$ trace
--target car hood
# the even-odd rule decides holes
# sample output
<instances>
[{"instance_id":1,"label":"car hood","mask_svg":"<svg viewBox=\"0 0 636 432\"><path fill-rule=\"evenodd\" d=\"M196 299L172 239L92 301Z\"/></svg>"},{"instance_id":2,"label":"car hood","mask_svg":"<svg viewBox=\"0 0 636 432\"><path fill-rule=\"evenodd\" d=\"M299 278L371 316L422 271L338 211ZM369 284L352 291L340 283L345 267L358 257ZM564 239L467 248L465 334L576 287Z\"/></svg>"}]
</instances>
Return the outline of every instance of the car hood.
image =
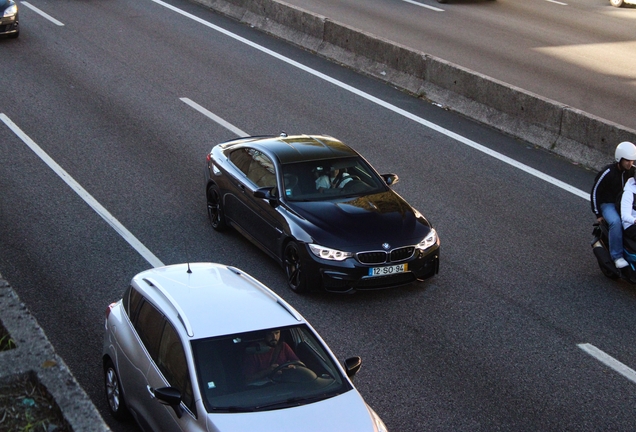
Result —
<instances>
[{"instance_id":1,"label":"car hood","mask_svg":"<svg viewBox=\"0 0 636 432\"><path fill-rule=\"evenodd\" d=\"M362 246L380 248L382 244L388 243L393 247L416 244L424 238L431 230L429 222L416 210L411 207L406 201L393 191L389 190L381 193L338 200L303 202L290 202L288 206L305 219L299 223L311 238L316 242L324 246L342 248L347 246L356 247Z\"/></svg>"},{"instance_id":2,"label":"car hood","mask_svg":"<svg viewBox=\"0 0 636 432\"><path fill-rule=\"evenodd\" d=\"M352 389L344 394L314 403L288 408L249 413L236 413L208 414L208 430L223 432L227 431L296 432L300 430L304 432L326 432L339 431L356 432L360 431L371 432L376 430L374 421L365 402L356 390Z\"/></svg>"}]
</instances>

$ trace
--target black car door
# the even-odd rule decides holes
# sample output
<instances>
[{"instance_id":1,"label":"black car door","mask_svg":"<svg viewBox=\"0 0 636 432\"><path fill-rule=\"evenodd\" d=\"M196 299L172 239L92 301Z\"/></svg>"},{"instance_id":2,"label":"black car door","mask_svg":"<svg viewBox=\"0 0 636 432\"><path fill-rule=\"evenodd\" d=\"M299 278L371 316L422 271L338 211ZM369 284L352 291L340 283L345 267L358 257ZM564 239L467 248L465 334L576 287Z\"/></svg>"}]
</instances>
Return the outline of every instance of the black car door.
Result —
<instances>
[{"instance_id":1,"label":"black car door","mask_svg":"<svg viewBox=\"0 0 636 432\"><path fill-rule=\"evenodd\" d=\"M276 209L276 205L271 205L269 200L255 197L253 192L262 187L275 187L274 191L278 191L276 169L271 159L258 150L251 148L241 148L233 151L230 155L230 160L242 174L236 177L233 193L229 194L225 199L224 205L226 216L234 222L236 228L265 251L275 256L279 255L277 248L278 240L282 233L281 225L281 218Z\"/></svg>"}]
</instances>

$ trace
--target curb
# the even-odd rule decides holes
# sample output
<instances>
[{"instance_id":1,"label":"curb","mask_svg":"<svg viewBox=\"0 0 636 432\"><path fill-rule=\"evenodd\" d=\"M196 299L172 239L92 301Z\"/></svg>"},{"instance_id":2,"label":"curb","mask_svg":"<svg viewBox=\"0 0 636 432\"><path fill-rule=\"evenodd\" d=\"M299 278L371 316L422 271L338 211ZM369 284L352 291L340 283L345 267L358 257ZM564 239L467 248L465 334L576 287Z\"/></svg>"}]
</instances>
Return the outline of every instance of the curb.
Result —
<instances>
[{"instance_id":1,"label":"curb","mask_svg":"<svg viewBox=\"0 0 636 432\"><path fill-rule=\"evenodd\" d=\"M0 275L0 321L16 344L15 348L0 352L0 380L9 379L27 374L35 377L39 383L43 385L53 398L60 409L64 418L74 432L89 431L111 431L88 396L78 383L62 359L58 356L41 328L6 280Z\"/></svg>"},{"instance_id":2,"label":"curb","mask_svg":"<svg viewBox=\"0 0 636 432\"><path fill-rule=\"evenodd\" d=\"M189 0L330 60L394 86L401 90L494 128L510 136L521 139L591 169L598 170L613 158L616 144L622 141L636 142L636 131L478 73L417 50L400 45L278 0Z\"/></svg>"}]
</instances>

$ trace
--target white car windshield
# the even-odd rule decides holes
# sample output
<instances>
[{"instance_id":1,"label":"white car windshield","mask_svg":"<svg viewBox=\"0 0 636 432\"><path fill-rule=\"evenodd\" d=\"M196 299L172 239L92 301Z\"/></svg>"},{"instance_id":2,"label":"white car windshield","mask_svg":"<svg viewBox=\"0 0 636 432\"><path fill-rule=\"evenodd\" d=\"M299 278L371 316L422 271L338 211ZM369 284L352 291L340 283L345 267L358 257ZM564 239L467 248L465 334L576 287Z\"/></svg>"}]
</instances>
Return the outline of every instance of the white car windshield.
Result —
<instances>
[{"instance_id":1,"label":"white car windshield","mask_svg":"<svg viewBox=\"0 0 636 432\"><path fill-rule=\"evenodd\" d=\"M351 386L307 326L298 326L236 334L194 341L192 345L201 395L208 412L246 412L277 409L309 403L338 395L351 390Z\"/></svg>"}]
</instances>

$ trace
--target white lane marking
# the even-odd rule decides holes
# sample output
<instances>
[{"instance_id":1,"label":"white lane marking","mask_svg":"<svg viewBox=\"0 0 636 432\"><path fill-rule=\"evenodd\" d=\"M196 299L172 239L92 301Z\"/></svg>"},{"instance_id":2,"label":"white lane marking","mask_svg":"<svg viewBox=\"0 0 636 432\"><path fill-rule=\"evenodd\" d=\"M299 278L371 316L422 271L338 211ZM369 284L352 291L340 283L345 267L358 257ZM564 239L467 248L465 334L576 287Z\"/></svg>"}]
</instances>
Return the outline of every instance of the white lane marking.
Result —
<instances>
[{"instance_id":1,"label":"white lane marking","mask_svg":"<svg viewBox=\"0 0 636 432\"><path fill-rule=\"evenodd\" d=\"M601 350L590 344L586 343L582 343L577 345L581 349L599 361L622 375L631 381L636 383L636 371L635 371L617 360L607 354Z\"/></svg>"},{"instance_id":2,"label":"white lane marking","mask_svg":"<svg viewBox=\"0 0 636 432\"><path fill-rule=\"evenodd\" d=\"M43 17L49 20L55 24L59 26L64 26L64 24L42 11L36 7L25 1L21 1L20 4L26 6Z\"/></svg>"},{"instance_id":3,"label":"white lane marking","mask_svg":"<svg viewBox=\"0 0 636 432\"><path fill-rule=\"evenodd\" d=\"M451 138L490 156L575 195L585 199L589 200L589 193L576 188L566 183L488 148L478 143L393 105L351 86L275 52L195 16L179 9L160 0L150 0L156 3L227 36L269 55L354 94L435 131Z\"/></svg>"},{"instance_id":4,"label":"white lane marking","mask_svg":"<svg viewBox=\"0 0 636 432\"><path fill-rule=\"evenodd\" d=\"M554 0L546 0L546 1L560 5L568 6L567 5L569 4L561 2Z\"/></svg>"},{"instance_id":5,"label":"white lane marking","mask_svg":"<svg viewBox=\"0 0 636 432\"><path fill-rule=\"evenodd\" d=\"M250 135L211 112L202 106L193 101L188 98L180 98L180 100L214 121L220 125L231 131L240 137L245 137Z\"/></svg>"},{"instance_id":6,"label":"white lane marking","mask_svg":"<svg viewBox=\"0 0 636 432\"><path fill-rule=\"evenodd\" d=\"M165 265L149 250L113 216L79 184L45 152L10 119L4 113L0 113L0 119L39 157L100 216L127 242L144 258L154 267L160 267Z\"/></svg>"},{"instance_id":7,"label":"white lane marking","mask_svg":"<svg viewBox=\"0 0 636 432\"><path fill-rule=\"evenodd\" d=\"M431 10L440 12L444 12L444 9L439 8L427 5L411 0L402 0L402 1L418 6L426 8Z\"/></svg>"}]
</instances>

